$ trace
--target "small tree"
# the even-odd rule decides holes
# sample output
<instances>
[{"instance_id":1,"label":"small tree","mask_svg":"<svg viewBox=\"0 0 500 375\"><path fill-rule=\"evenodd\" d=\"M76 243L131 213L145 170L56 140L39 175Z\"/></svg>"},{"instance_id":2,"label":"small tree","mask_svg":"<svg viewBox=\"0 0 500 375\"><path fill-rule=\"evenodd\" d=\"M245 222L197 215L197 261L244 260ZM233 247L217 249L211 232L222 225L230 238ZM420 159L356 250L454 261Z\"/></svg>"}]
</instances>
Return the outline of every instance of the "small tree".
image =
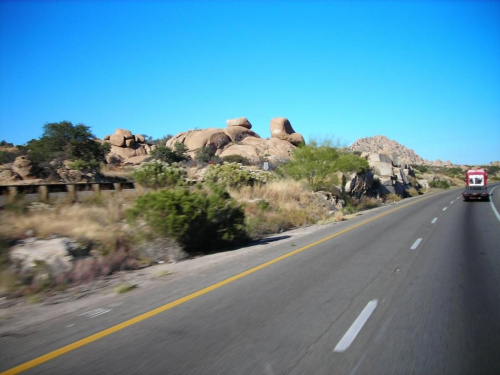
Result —
<instances>
[{"instance_id":1,"label":"small tree","mask_svg":"<svg viewBox=\"0 0 500 375\"><path fill-rule=\"evenodd\" d=\"M345 150L337 147L332 147L330 141L325 141L320 145L313 141L308 145L302 146L294 150L290 161L284 164L282 168L286 174L297 180L305 179L314 191L331 188L332 185L337 183L336 178L336 172L354 172L358 173L369 168L368 162L364 159Z\"/></svg>"},{"instance_id":2,"label":"small tree","mask_svg":"<svg viewBox=\"0 0 500 375\"><path fill-rule=\"evenodd\" d=\"M58 123L48 123L44 125L44 132L41 138L37 140L33 139L28 142L27 146L29 159L35 164L38 164L56 159L62 160L67 159L76 162L80 162L79 165L87 165L98 166L100 162L105 162L105 157L109 149L109 144L102 144L96 141L96 137L91 132L88 126L81 124L74 125L66 120Z\"/></svg>"}]
</instances>

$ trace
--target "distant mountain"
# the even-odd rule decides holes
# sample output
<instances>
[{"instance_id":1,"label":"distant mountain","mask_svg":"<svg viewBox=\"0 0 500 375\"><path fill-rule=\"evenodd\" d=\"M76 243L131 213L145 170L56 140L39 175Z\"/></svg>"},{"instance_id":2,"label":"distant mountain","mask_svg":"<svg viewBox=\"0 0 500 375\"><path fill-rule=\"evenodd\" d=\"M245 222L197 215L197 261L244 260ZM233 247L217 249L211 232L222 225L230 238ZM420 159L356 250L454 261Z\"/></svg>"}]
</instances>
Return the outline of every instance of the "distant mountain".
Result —
<instances>
[{"instance_id":1,"label":"distant mountain","mask_svg":"<svg viewBox=\"0 0 500 375\"><path fill-rule=\"evenodd\" d=\"M423 159L412 150L399 143L384 136L376 135L377 136L363 138L356 140L349 148L350 150L355 151L371 153L376 153L397 154L399 164L423 164L428 162Z\"/></svg>"}]
</instances>

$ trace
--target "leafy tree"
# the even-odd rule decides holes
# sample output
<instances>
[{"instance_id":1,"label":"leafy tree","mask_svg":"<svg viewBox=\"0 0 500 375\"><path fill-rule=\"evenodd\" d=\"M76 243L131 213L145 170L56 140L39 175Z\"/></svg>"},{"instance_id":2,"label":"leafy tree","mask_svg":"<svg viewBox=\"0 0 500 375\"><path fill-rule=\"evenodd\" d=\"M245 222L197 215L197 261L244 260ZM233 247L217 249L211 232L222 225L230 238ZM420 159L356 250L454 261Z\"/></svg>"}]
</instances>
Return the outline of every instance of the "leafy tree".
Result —
<instances>
[{"instance_id":1,"label":"leafy tree","mask_svg":"<svg viewBox=\"0 0 500 375\"><path fill-rule=\"evenodd\" d=\"M0 141L0 147L11 147L15 146L13 144L8 142L4 140Z\"/></svg>"},{"instance_id":2,"label":"leafy tree","mask_svg":"<svg viewBox=\"0 0 500 375\"><path fill-rule=\"evenodd\" d=\"M81 124L74 125L70 122L66 121L55 123L48 123L44 125L44 132L41 138L37 140L33 139L27 143L27 148L29 152L29 157L33 163L37 164L55 159L87 162L82 164L95 165L100 162L104 162L106 154L109 150L109 144L101 144L95 140L96 138L90 131L88 126Z\"/></svg>"},{"instance_id":3,"label":"leafy tree","mask_svg":"<svg viewBox=\"0 0 500 375\"><path fill-rule=\"evenodd\" d=\"M337 182L335 173L339 171L344 172L354 172L358 173L369 169L368 162L364 159L343 149L331 146L331 142L325 141L320 145L313 141L309 145L305 145L294 150L290 161L283 165L283 169L285 173L298 180L305 179L314 191L324 189L328 189Z\"/></svg>"}]
</instances>

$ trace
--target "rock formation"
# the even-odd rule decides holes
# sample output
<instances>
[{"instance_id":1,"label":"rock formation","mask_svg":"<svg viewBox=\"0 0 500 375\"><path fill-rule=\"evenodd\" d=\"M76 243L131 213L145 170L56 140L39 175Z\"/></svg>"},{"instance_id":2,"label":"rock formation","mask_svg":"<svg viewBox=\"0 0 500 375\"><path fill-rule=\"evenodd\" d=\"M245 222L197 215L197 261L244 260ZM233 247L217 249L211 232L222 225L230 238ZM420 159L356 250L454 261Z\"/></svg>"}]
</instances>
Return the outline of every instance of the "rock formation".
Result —
<instances>
[{"instance_id":1,"label":"rock formation","mask_svg":"<svg viewBox=\"0 0 500 375\"><path fill-rule=\"evenodd\" d=\"M424 164L425 160L418 155L411 149L409 149L395 141L391 140L384 136L378 135L359 139L348 148L353 151L357 151L370 154L386 154L397 164Z\"/></svg>"},{"instance_id":2,"label":"rock formation","mask_svg":"<svg viewBox=\"0 0 500 375\"><path fill-rule=\"evenodd\" d=\"M116 129L112 135L105 136L104 141L111 145L110 151L105 159L109 163L126 163L139 164L145 160L148 156L156 147L155 145L150 145L145 142L144 136L140 135L133 135L131 131L124 129Z\"/></svg>"},{"instance_id":3,"label":"rock formation","mask_svg":"<svg viewBox=\"0 0 500 375\"><path fill-rule=\"evenodd\" d=\"M257 161L261 158L266 158L270 160L281 160L289 157L291 152L296 145L304 141L301 135L294 132L288 120L284 118L276 118L271 120L271 139L263 139L257 134L251 130L252 126L246 117L241 117L236 119L227 119L227 128L211 128L203 130L195 130L179 133L167 141L166 146L173 148L176 142L183 144L189 149L188 154L193 157L199 149L206 147L211 148L217 155L222 157L235 154L243 156L250 160Z\"/></svg>"},{"instance_id":4,"label":"rock formation","mask_svg":"<svg viewBox=\"0 0 500 375\"><path fill-rule=\"evenodd\" d=\"M287 141L296 146L304 142L303 136L298 133L295 133L288 119L282 117L272 118L270 125L272 138L276 138Z\"/></svg>"}]
</instances>

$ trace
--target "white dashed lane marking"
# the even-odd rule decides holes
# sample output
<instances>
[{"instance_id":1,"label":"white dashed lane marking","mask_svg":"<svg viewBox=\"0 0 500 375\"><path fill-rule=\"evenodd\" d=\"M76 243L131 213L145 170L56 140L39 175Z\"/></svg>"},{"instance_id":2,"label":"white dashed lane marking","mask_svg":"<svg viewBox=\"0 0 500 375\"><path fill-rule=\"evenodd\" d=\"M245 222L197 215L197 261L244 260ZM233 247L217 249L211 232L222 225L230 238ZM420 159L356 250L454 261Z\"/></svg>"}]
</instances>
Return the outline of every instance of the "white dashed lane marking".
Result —
<instances>
[{"instance_id":1,"label":"white dashed lane marking","mask_svg":"<svg viewBox=\"0 0 500 375\"><path fill-rule=\"evenodd\" d=\"M375 309L378 303L378 300L371 300L367 305L342 338L336 346L332 352L342 353L348 349L359 333Z\"/></svg>"},{"instance_id":2,"label":"white dashed lane marking","mask_svg":"<svg viewBox=\"0 0 500 375\"><path fill-rule=\"evenodd\" d=\"M431 224L435 224L436 223L438 219L436 218L434 218L431 222Z\"/></svg>"},{"instance_id":3,"label":"white dashed lane marking","mask_svg":"<svg viewBox=\"0 0 500 375\"><path fill-rule=\"evenodd\" d=\"M409 249L414 250L418 247L422 240L422 238L418 238L411 247L411 248Z\"/></svg>"},{"instance_id":4,"label":"white dashed lane marking","mask_svg":"<svg viewBox=\"0 0 500 375\"><path fill-rule=\"evenodd\" d=\"M111 309L106 309L99 308L92 310L78 315L78 316L82 316L90 318L94 318L98 316L102 315L111 311Z\"/></svg>"}]
</instances>

